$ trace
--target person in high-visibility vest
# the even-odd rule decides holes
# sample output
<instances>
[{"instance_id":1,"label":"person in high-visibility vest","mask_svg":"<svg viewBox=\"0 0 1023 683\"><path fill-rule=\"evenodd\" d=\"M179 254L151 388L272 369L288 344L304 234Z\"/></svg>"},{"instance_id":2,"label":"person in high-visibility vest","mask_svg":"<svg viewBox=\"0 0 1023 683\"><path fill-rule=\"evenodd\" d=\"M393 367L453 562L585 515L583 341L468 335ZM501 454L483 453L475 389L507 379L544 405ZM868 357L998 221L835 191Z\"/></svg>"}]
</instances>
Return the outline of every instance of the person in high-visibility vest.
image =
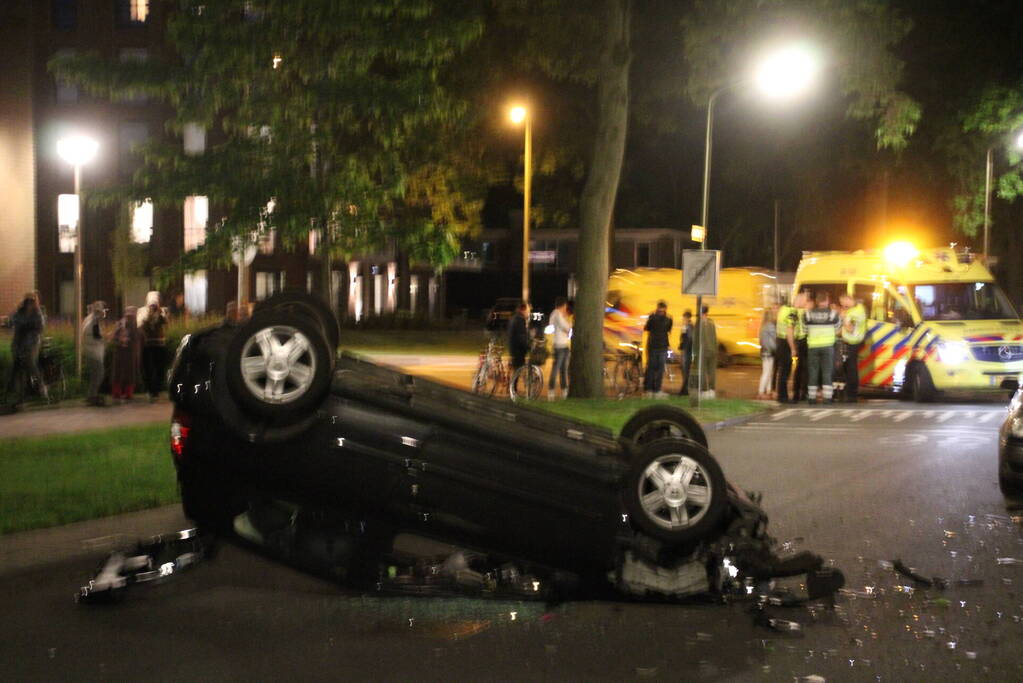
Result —
<instances>
[{"instance_id":1,"label":"person in high-visibility vest","mask_svg":"<svg viewBox=\"0 0 1023 683\"><path fill-rule=\"evenodd\" d=\"M845 345L845 356L843 364L845 380L844 398L846 402L856 403L858 399L858 388L859 384L858 363L859 352L866 333L866 311L862 303L854 299L849 294L840 296L840 302L843 310L841 332L841 338Z\"/></svg>"},{"instance_id":2,"label":"person in high-visibility vest","mask_svg":"<svg viewBox=\"0 0 1023 683\"><path fill-rule=\"evenodd\" d=\"M795 335L798 316L795 307L784 303L779 307L776 322L776 335L777 339L775 355L776 388L778 401L782 403L789 403L788 383L792 367L793 358L797 355L797 347Z\"/></svg>"},{"instance_id":3,"label":"person in high-visibility vest","mask_svg":"<svg viewBox=\"0 0 1023 683\"><path fill-rule=\"evenodd\" d=\"M832 377L834 361L834 350L837 331L840 325L840 317L830 306L830 296L825 290L817 294L814 307L806 311L807 347L807 382L808 388L807 401L811 404L816 403L818 386L822 389L824 402L831 402L833 392Z\"/></svg>"},{"instance_id":4,"label":"person in high-visibility vest","mask_svg":"<svg viewBox=\"0 0 1023 683\"><path fill-rule=\"evenodd\" d=\"M807 385L808 355L806 317L807 310L814 307L813 295L808 291L797 294L794 303L796 318L794 326L794 333L797 351L796 358L796 366L793 381L793 402L797 403L807 398Z\"/></svg>"}]
</instances>

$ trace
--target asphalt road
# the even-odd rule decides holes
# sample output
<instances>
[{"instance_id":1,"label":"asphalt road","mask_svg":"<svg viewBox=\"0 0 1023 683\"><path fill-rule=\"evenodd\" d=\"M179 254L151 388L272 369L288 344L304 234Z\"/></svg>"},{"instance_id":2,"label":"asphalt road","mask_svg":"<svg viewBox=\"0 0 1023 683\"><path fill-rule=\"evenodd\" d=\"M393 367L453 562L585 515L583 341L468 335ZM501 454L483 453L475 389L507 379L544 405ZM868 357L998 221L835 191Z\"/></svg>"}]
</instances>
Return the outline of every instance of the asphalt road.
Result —
<instances>
[{"instance_id":1,"label":"asphalt road","mask_svg":"<svg viewBox=\"0 0 1023 683\"><path fill-rule=\"evenodd\" d=\"M774 615L804 624L801 633L790 637L755 625L746 605L673 605L589 600L559 604L443 598L384 598L353 593L228 545L216 559L163 586L139 590L120 606L75 606L70 597L103 555L101 541L83 547L81 540L113 533L107 521L39 535L47 540L32 564L8 563L0 582L0 680L300 680L820 680L1009 680L1022 677L1023 566L997 564L996 557L1023 558L1023 534L997 489L995 465L996 430L1005 408L992 404L919 406L876 400L850 409L794 408L711 434L711 446L730 478L744 488L762 491L773 535L824 555L845 572L852 594L841 596L836 609L778 608ZM898 557L927 576L983 580L983 585L923 590L880 564ZM31 556L33 537L23 535L3 541L18 541ZM175 521L166 511L152 517L153 525Z\"/></svg>"}]
</instances>

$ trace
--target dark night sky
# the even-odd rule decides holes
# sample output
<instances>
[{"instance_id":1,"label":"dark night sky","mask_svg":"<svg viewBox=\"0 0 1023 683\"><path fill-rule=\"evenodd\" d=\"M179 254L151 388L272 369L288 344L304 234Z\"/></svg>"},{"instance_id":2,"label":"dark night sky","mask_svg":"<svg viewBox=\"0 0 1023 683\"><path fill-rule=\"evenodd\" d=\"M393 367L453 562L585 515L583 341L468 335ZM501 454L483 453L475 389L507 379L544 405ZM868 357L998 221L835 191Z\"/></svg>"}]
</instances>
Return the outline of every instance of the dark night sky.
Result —
<instances>
[{"instance_id":1,"label":"dark night sky","mask_svg":"<svg viewBox=\"0 0 1023 683\"><path fill-rule=\"evenodd\" d=\"M971 241L953 234L950 202L955 191L945 154L937 144L942 135L971 136L956 129L957 113L972 105L979 89L989 83L1016 84L1023 73L1023 14L1017 1L936 2L932 0L898 0L894 4L913 20L914 28L894 51L906 62L902 89L923 105L923 118L907 149L899 153L876 150L871 125L844 118L846 104L826 74L815 93L787 108L768 107L750 93L736 92L721 97L716 117L711 206L711 247L724 249L727 264L769 264L774 198L782 199L783 267L794 268L802 249L875 247L900 234L933 244ZM676 129L663 133L635 121L631 127L615 220L622 227L675 227L683 229L699 221L705 109L678 98L666 98L662 114L674 120ZM1004 231L1018 224L1017 210L996 199L995 220ZM538 177L538 201L543 201L545 185L555 181ZM515 201L514 193L503 192L501 202ZM983 142L976 169L983 172Z\"/></svg>"}]
</instances>

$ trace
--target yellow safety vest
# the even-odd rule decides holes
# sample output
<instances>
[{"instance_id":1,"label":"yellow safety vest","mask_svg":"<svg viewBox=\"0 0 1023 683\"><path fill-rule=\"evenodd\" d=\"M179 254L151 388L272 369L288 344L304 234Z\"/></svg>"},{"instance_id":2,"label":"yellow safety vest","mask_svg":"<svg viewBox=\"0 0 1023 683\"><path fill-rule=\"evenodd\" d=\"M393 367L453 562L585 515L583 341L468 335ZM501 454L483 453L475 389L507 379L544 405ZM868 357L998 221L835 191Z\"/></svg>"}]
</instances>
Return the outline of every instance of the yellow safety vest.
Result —
<instances>
[{"instance_id":1,"label":"yellow safety vest","mask_svg":"<svg viewBox=\"0 0 1023 683\"><path fill-rule=\"evenodd\" d=\"M794 309L787 305L782 305L779 309L776 322L776 335L778 340L785 340L788 338L788 334L790 323L790 317L794 314Z\"/></svg>"},{"instance_id":2,"label":"yellow safety vest","mask_svg":"<svg viewBox=\"0 0 1023 683\"><path fill-rule=\"evenodd\" d=\"M852 332L848 331L845 325L843 324L841 336L843 341L848 344L858 344L862 342L865 336L866 330L866 311L862 304L856 303L845 315L845 322L851 321L853 325Z\"/></svg>"},{"instance_id":3,"label":"yellow safety vest","mask_svg":"<svg viewBox=\"0 0 1023 683\"><path fill-rule=\"evenodd\" d=\"M821 348L834 346L836 339L836 323L838 318L832 311L823 309L814 309L806 314L807 339L808 348Z\"/></svg>"},{"instance_id":4,"label":"yellow safety vest","mask_svg":"<svg viewBox=\"0 0 1023 683\"><path fill-rule=\"evenodd\" d=\"M798 340L802 340L807 338L807 329L805 316L806 312L804 309L795 309L796 319L794 339Z\"/></svg>"}]
</instances>

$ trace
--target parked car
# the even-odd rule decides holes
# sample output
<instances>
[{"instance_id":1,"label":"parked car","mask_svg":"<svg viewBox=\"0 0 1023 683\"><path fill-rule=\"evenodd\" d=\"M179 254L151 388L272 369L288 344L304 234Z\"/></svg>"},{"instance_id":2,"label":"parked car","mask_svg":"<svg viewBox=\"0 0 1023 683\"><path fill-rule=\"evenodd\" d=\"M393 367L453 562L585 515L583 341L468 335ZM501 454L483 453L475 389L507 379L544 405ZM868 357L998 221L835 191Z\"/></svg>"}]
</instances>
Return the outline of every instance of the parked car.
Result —
<instances>
[{"instance_id":1,"label":"parked car","mask_svg":"<svg viewBox=\"0 0 1023 683\"><path fill-rule=\"evenodd\" d=\"M202 527L229 534L242 531L253 508L271 501L279 508L333 521L339 533L357 536L369 527L383 530L372 543L381 548L400 530L570 572L597 581L611 580L635 593L650 590L679 594L710 589L721 583L709 569L728 557L729 566L751 574L771 576L821 566L818 557L782 562L772 554L766 515L749 497L727 482L699 425L685 411L660 405L636 413L619 436L599 427L424 380L347 355L334 356L337 322L323 305L306 296L270 297L246 323L209 328L182 339L171 369L170 391L174 406L170 440L185 513ZM264 533L247 535L271 546L289 535L286 528L275 542ZM664 569L675 570L679 583L665 579ZM693 585L693 570L704 579Z\"/></svg>"},{"instance_id":2,"label":"parked car","mask_svg":"<svg viewBox=\"0 0 1023 683\"><path fill-rule=\"evenodd\" d=\"M1007 416L1000 427L999 436L998 471L999 483L1002 493L1007 496L1017 496L1023 493L1023 389L1018 389L1014 395L1010 403Z\"/></svg>"}]
</instances>

